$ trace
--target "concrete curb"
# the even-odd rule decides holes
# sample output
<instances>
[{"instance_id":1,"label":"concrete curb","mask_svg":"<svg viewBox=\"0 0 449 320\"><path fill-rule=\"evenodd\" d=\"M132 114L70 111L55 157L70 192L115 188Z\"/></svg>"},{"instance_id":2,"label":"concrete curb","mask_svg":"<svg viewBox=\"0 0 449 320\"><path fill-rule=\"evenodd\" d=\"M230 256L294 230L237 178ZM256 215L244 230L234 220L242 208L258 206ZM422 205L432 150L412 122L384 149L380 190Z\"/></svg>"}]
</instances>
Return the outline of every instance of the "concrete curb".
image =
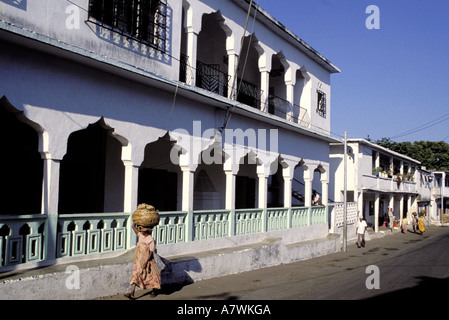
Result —
<instances>
[{"instance_id":1,"label":"concrete curb","mask_svg":"<svg viewBox=\"0 0 449 320\"><path fill-rule=\"evenodd\" d=\"M312 258L340 251L340 235L330 234L324 238L296 243L286 244L279 238L266 238L259 242L240 246L219 249L181 256L174 256L164 260L166 266L162 273L163 284L181 284L273 266ZM82 267L78 268L75 264L62 266L63 270L34 275L25 275L0 281L0 299L9 300L17 300L38 299L47 300L70 299L91 299L128 292L130 288L129 281L133 268L132 257L134 249L125 252L129 259L119 259L130 261L125 263L114 263Z\"/></svg>"}]
</instances>

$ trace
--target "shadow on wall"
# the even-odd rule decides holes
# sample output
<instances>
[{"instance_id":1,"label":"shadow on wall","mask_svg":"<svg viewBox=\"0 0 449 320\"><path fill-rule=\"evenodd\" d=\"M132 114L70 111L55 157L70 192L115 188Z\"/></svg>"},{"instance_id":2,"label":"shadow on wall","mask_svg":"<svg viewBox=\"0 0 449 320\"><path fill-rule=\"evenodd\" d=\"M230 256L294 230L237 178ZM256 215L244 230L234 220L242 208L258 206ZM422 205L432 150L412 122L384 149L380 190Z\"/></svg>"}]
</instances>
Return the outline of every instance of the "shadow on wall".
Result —
<instances>
[{"instance_id":1,"label":"shadow on wall","mask_svg":"<svg viewBox=\"0 0 449 320\"><path fill-rule=\"evenodd\" d=\"M172 61L172 45L171 47L172 32L173 10L168 4L162 8L164 8L163 13L158 13L157 22L158 30L156 30L156 26L153 31L154 37L148 36L153 43L151 44L143 42L136 38L119 30L119 29L111 27L106 24L96 20L92 17L89 17L87 21L90 28L96 35L100 39L116 46L152 60L158 61L167 65L171 65Z\"/></svg>"},{"instance_id":2,"label":"shadow on wall","mask_svg":"<svg viewBox=\"0 0 449 320\"><path fill-rule=\"evenodd\" d=\"M6 4L10 5L22 10L26 11L27 9L27 0L0 0L0 2L2 2Z\"/></svg>"},{"instance_id":3,"label":"shadow on wall","mask_svg":"<svg viewBox=\"0 0 449 320\"><path fill-rule=\"evenodd\" d=\"M174 259L171 261L159 256L161 262L156 262L161 271L162 285L161 294L169 294L182 289L182 287L190 284L194 282L194 281L189 274L189 272L193 272L198 273L202 271L202 267L200 263L197 258L193 257L184 257L180 260Z\"/></svg>"}]
</instances>

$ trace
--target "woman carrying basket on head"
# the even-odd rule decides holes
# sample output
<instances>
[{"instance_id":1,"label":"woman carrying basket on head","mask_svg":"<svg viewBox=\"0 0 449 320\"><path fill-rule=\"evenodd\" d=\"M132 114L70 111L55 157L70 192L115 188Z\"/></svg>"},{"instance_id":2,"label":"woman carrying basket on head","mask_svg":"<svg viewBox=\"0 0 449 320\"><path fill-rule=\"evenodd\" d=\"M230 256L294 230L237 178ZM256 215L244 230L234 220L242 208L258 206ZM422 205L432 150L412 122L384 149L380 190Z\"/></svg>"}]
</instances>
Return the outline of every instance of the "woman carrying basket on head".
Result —
<instances>
[{"instance_id":1,"label":"woman carrying basket on head","mask_svg":"<svg viewBox=\"0 0 449 320\"><path fill-rule=\"evenodd\" d=\"M153 298L156 294L154 291L161 288L161 277L159 268L157 266L154 256L156 249L155 243L152 235L152 228L153 224L150 226L143 226L133 223L132 227L138 238L138 243L137 241L134 257L134 265L130 283L131 287L131 292L124 295L130 299L135 299L134 295L136 286L142 289L148 290L152 288L151 295ZM139 205L138 210L141 209L145 212L149 208L141 208ZM157 216L157 223L159 220Z\"/></svg>"}]
</instances>

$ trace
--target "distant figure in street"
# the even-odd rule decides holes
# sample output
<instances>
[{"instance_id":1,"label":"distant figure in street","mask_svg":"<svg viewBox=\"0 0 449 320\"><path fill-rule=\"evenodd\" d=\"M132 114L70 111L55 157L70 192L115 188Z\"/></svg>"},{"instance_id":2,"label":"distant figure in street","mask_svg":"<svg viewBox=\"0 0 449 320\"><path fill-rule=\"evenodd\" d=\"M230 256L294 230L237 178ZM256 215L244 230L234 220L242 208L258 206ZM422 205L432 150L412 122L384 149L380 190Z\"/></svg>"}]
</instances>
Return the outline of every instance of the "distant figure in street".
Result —
<instances>
[{"instance_id":1,"label":"distant figure in street","mask_svg":"<svg viewBox=\"0 0 449 320\"><path fill-rule=\"evenodd\" d=\"M312 205L315 206L322 205L322 203L319 195L314 189L313 194L313 198Z\"/></svg>"},{"instance_id":2,"label":"distant figure in street","mask_svg":"<svg viewBox=\"0 0 449 320\"><path fill-rule=\"evenodd\" d=\"M418 228L418 220L417 215L414 211L412 214L412 223L413 231L415 234Z\"/></svg>"},{"instance_id":3,"label":"distant figure in street","mask_svg":"<svg viewBox=\"0 0 449 320\"><path fill-rule=\"evenodd\" d=\"M402 219L402 228L401 232L404 233L406 233L408 224L408 220L406 216Z\"/></svg>"},{"instance_id":4,"label":"distant figure in street","mask_svg":"<svg viewBox=\"0 0 449 320\"><path fill-rule=\"evenodd\" d=\"M155 289L161 289L161 275L154 258L154 253L156 249L154 240L151 234L152 232L152 228L147 228L140 226L136 227L133 223L132 227L138 238L135 251L134 260L134 268L130 283L131 287L131 292L124 295L130 299L134 299L134 296L136 285L142 289L153 289L150 296L155 297Z\"/></svg>"},{"instance_id":5,"label":"distant figure in street","mask_svg":"<svg viewBox=\"0 0 449 320\"><path fill-rule=\"evenodd\" d=\"M389 228L393 233L394 221L394 216L393 209L391 208L389 208L388 217L389 215Z\"/></svg>"},{"instance_id":6,"label":"distant figure in street","mask_svg":"<svg viewBox=\"0 0 449 320\"><path fill-rule=\"evenodd\" d=\"M357 244L358 248L366 246L365 245L365 234L367 226L367 224L365 220L363 220L363 217L360 213L359 217L359 221L357 221L356 230L357 240Z\"/></svg>"}]
</instances>

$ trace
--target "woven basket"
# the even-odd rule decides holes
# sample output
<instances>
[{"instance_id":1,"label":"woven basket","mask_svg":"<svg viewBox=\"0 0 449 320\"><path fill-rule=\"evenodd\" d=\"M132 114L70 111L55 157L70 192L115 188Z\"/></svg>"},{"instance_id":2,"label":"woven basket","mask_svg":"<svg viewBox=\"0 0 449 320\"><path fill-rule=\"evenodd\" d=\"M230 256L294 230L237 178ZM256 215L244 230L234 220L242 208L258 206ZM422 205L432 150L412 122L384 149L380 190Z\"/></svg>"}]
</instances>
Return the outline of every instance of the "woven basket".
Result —
<instances>
[{"instance_id":1,"label":"woven basket","mask_svg":"<svg viewBox=\"0 0 449 320\"><path fill-rule=\"evenodd\" d=\"M152 227L157 226L160 220L160 216L158 212L153 206L144 203L138 205L137 210L133 213L132 217L133 223L143 227Z\"/></svg>"}]
</instances>

